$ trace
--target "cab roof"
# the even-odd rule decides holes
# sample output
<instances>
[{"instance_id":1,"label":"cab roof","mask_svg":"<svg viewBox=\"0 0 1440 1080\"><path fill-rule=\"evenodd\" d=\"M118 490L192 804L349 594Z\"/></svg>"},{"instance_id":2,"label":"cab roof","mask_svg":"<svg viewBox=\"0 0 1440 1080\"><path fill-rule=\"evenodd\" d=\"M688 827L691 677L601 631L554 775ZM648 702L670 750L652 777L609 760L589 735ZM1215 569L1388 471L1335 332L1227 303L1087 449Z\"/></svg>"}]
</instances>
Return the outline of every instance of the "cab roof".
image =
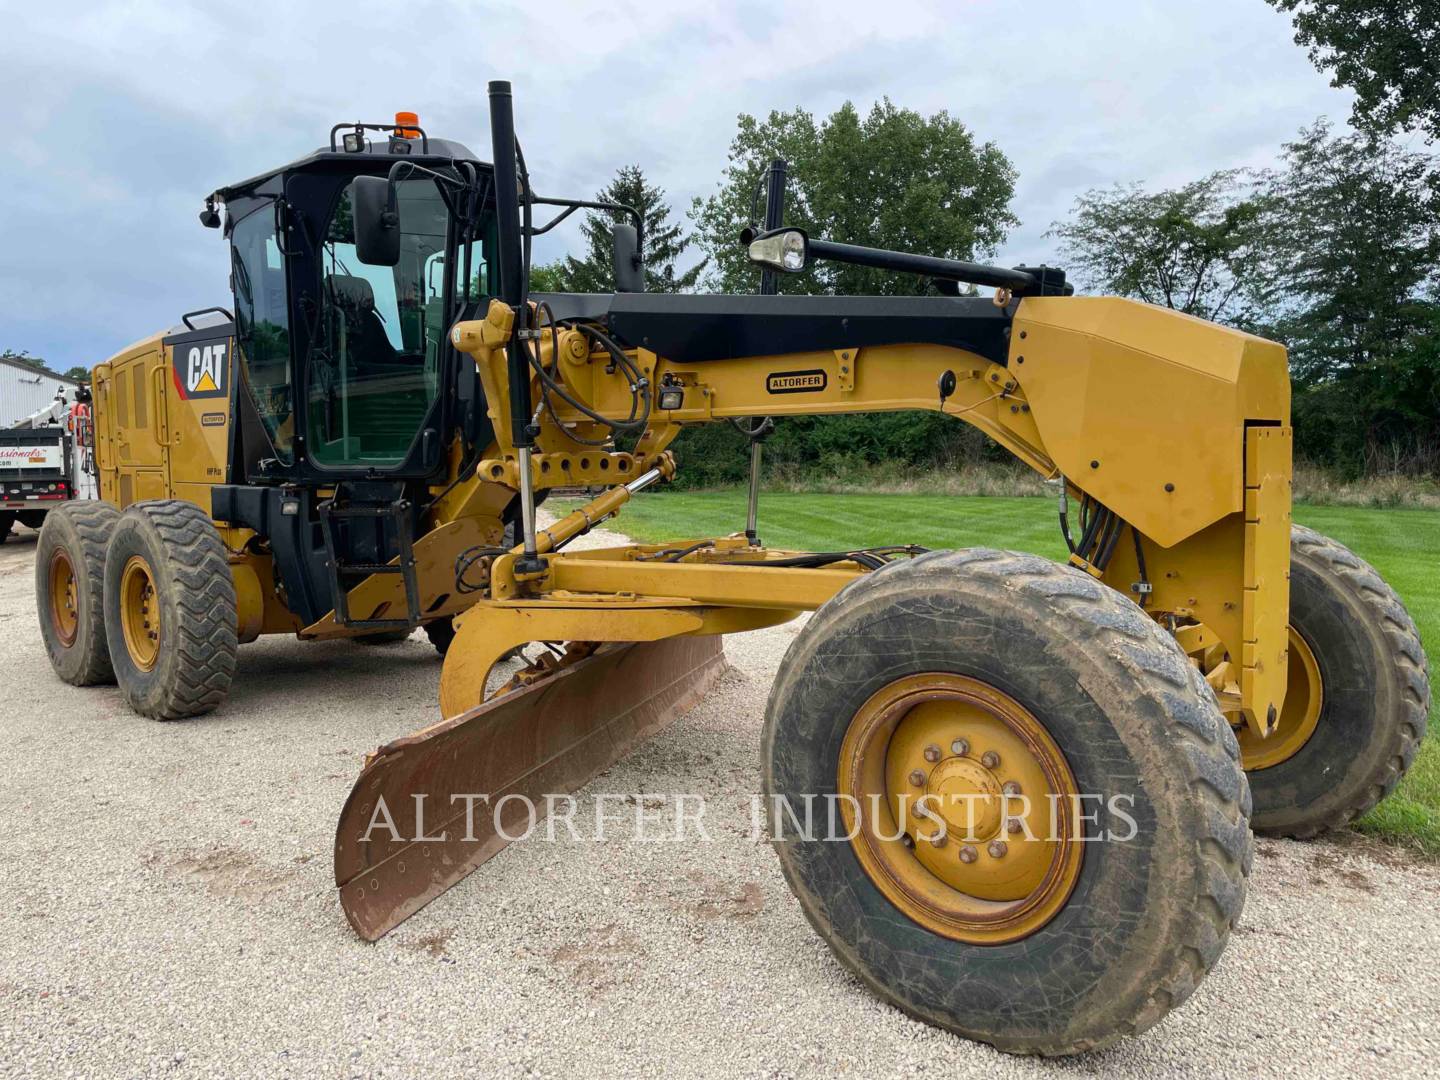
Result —
<instances>
[{"instance_id":1,"label":"cab roof","mask_svg":"<svg viewBox=\"0 0 1440 1080\"><path fill-rule=\"evenodd\" d=\"M436 168L457 161L467 161L488 169L489 163L480 161L464 144L451 140L431 137L402 139L393 137L365 138L363 149L348 152L334 140L341 134L353 130L353 125L338 125L332 133L332 145L319 148L307 155L241 181L218 188L212 198L224 202L234 197L251 193L263 183L285 173L302 170L320 164L353 163L358 159L370 163L382 160L389 163L406 160ZM396 146L409 148L397 151Z\"/></svg>"}]
</instances>

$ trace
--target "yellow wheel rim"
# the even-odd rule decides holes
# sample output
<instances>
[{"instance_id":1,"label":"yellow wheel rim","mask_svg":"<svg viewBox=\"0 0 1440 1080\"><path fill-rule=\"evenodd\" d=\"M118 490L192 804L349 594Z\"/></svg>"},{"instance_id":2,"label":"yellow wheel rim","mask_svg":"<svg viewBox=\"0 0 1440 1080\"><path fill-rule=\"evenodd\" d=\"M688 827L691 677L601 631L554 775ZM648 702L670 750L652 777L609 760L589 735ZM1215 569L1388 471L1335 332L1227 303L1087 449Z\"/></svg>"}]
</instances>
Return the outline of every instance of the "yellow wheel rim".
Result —
<instances>
[{"instance_id":1,"label":"yellow wheel rim","mask_svg":"<svg viewBox=\"0 0 1440 1080\"><path fill-rule=\"evenodd\" d=\"M152 670L158 656L161 627L160 610L151 569L143 556L131 556L123 568L119 591L121 622L128 653L136 667L143 671Z\"/></svg>"},{"instance_id":2,"label":"yellow wheel rim","mask_svg":"<svg viewBox=\"0 0 1440 1080\"><path fill-rule=\"evenodd\" d=\"M918 924L951 939L974 944L999 944L1024 938L1043 927L1064 907L1080 874L1084 835L1076 812L1077 787L1065 757L1044 726L1012 697L979 680L941 672L904 677L874 694L856 714L842 742L838 778L841 806L853 847L868 877L897 908Z\"/></svg>"},{"instance_id":3,"label":"yellow wheel rim","mask_svg":"<svg viewBox=\"0 0 1440 1080\"><path fill-rule=\"evenodd\" d=\"M1301 635L1291 626L1288 644L1289 660L1286 697L1274 731L1268 737L1262 738L1256 735L1250 725L1241 723L1236 733L1241 752L1243 768L1247 771L1255 771L1275 766L1291 758L1302 749L1316 730L1323 705L1323 692L1319 668L1312 649Z\"/></svg>"},{"instance_id":4,"label":"yellow wheel rim","mask_svg":"<svg viewBox=\"0 0 1440 1080\"><path fill-rule=\"evenodd\" d=\"M74 644L78 628L78 588L73 565L67 553L61 549L52 554L49 570L49 590L50 616L55 633L62 645L68 648Z\"/></svg>"}]
</instances>

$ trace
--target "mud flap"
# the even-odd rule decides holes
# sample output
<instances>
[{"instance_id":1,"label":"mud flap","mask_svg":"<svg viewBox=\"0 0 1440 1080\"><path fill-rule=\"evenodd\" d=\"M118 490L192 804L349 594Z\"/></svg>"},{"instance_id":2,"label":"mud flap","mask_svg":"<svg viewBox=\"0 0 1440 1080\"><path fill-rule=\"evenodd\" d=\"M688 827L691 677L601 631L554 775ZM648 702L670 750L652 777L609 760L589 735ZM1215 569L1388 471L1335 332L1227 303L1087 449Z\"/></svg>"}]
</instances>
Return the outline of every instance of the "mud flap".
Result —
<instances>
[{"instance_id":1,"label":"mud flap","mask_svg":"<svg viewBox=\"0 0 1440 1080\"><path fill-rule=\"evenodd\" d=\"M725 668L721 637L707 635L608 647L536 684L503 695L468 712L382 746L367 762L343 808L336 832L335 877L345 915L360 937L375 941L506 847L508 839L525 833L533 805L537 821L546 813L545 794L573 793L695 705Z\"/></svg>"}]
</instances>

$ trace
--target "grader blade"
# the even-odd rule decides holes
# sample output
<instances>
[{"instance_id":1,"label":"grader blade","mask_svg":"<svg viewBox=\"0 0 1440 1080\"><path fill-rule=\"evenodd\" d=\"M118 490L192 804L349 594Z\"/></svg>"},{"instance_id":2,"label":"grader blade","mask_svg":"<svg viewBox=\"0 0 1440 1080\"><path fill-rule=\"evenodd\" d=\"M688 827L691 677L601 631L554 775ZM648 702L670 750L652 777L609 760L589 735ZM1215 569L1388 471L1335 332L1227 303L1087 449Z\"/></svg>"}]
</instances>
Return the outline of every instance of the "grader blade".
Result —
<instances>
[{"instance_id":1,"label":"grader blade","mask_svg":"<svg viewBox=\"0 0 1440 1080\"><path fill-rule=\"evenodd\" d=\"M606 647L546 679L502 695L470 711L382 746L367 762L343 808L336 833L335 877L346 918L362 938L376 940L454 885L525 832L530 820L542 821L547 811L545 795L571 794L692 707L724 669L724 655L718 635Z\"/></svg>"}]
</instances>

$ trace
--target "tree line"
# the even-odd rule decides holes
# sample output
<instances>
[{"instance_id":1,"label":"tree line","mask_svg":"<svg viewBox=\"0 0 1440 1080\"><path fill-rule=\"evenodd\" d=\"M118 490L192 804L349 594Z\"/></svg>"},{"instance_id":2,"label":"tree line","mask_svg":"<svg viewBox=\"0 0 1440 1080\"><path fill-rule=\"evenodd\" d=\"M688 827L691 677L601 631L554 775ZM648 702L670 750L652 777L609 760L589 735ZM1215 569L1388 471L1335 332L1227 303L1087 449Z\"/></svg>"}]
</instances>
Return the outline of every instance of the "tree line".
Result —
<instances>
[{"instance_id":1,"label":"tree line","mask_svg":"<svg viewBox=\"0 0 1440 1080\"><path fill-rule=\"evenodd\" d=\"M1440 159L1429 149L1440 134L1440 23L1431 0L1264 0L1293 19L1296 42L1335 85L1356 93L1348 132L1323 119L1298 132L1269 170L1225 169L1166 190L1135 184L1087 191L1049 232L1060 264L1083 291L1129 296L1280 340L1290 351L1297 457L1348 476L1379 472L1440 473ZM823 119L801 109L740 117L716 191L692 201L684 222L676 218L666 194L635 165L623 166L596 198L637 207L644 219L647 288L657 291L750 292L760 280L738 240L741 229L763 217L763 172L776 157L789 163L785 222L832 239L972 261L991 260L1018 221L1012 208L1017 171L1003 151L944 110L928 117L884 99L863 115L849 102ZM839 474L867 464L932 467L1008 458L976 432L933 413L798 419L784 421L768 443L767 462L784 468ZM532 287L539 291L611 291L611 215L594 211L582 223L581 251L532 269ZM746 437L726 424L687 429L679 443L689 483L708 485L744 479ZM922 277L822 263L803 275L780 276L781 292L914 295L932 288ZM5 356L49 371L44 359L6 350ZM89 371L77 365L64 374L85 379Z\"/></svg>"},{"instance_id":2,"label":"tree line","mask_svg":"<svg viewBox=\"0 0 1440 1080\"><path fill-rule=\"evenodd\" d=\"M1225 169L1166 190L1135 184L1087 191L1049 232L1059 264L1084 291L1128 296L1223 323L1285 343L1290 353L1297 457L1348 476L1381 472L1440 473L1440 160L1428 148L1440 134L1440 20L1424 17L1425 4L1351 0L1265 0L1294 18L1297 42L1335 83L1357 92L1349 132L1321 118L1281 148L1279 165L1269 170ZM974 261L991 259L1017 221L1011 208L1017 173L999 146L978 142L962 122L943 111L928 117L884 100L863 116L849 103L822 120L801 109L741 117L717 191L689 206L690 232L675 220L664 192L632 164L597 196L639 207L645 218L648 287L661 290L754 291L759 277L737 239L763 213L763 170L777 156L789 162L786 222L833 239ZM868 461L930 467L1005 455L965 429L928 413L882 417L799 418L782 423L767 452L780 465L836 472ZM595 212L584 225L584 252L535 269L535 287L552 291L607 291L611 288L609 216ZM823 263L804 275L780 277L781 292L889 295L923 293L931 287L923 278ZM688 430L679 445L691 483L738 482L745 472L744 437L724 425Z\"/></svg>"}]
</instances>

